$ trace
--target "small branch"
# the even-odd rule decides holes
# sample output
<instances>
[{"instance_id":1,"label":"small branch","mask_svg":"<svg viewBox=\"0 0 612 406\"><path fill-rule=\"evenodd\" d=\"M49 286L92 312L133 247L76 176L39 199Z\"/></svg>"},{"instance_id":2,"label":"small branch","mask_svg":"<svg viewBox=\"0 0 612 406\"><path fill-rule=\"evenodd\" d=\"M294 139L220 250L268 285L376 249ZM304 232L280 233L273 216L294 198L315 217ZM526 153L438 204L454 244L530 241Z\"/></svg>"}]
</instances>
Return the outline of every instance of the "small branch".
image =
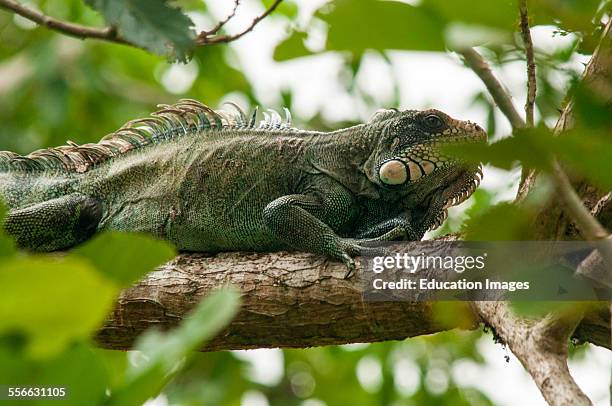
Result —
<instances>
[{"instance_id":1,"label":"small branch","mask_svg":"<svg viewBox=\"0 0 612 406\"><path fill-rule=\"evenodd\" d=\"M198 35L201 36L207 36L216 34L227 22L235 16L238 7L240 3L240 0L235 0L234 5L234 6L231 12L225 19L218 22L211 30L207 31L203 31Z\"/></svg>"},{"instance_id":2,"label":"small branch","mask_svg":"<svg viewBox=\"0 0 612 406\"><path fill-rule=\"evenodd\" d=\"M136 46L119 36L115 28L111 27L95 28L67 22L48 16L36 10L32 9L12 0L0 0L0 8L9 10L20 16L52 30L60 32L64 34L82 39L91 38L103 40L127 45Z\"/></svg>"},{"instance_id":3,"label":"small branch","mask_svg":"<svg viewBox=\"0 0 612 406\"><path fill-rule=\"evenodd\" d=\"M199 34L196 40L196 43L198 46L210 44L226 43L234 41L240 38L254 29L256 25L274 11L283 0L275 0L273 4L263 13L254 19L250 25L243 31L233 35L219 35L211 37L209 33L204 31Z\"/></svg>"},{"instance_id":4,"label":"small branch","mask_svg":"<svg viewBox=\"0 0 612 406\"><path fill-rule=\"evenodd\" d=\"M527 65L527 99L525 105L527 127L533 127L534 123L534 108L536 93L536 68L534 56L533 44L529 25L529 21L527 5L527 0L520 0L520 23L522 40L525 48L525 53Z\"/></svg>"},{"instance_id":5,"label":"small branch","mask_svg":"<svg viewBox=\"0 0 612 406\"><path fill-rule=\"evenodd\" d=\"M115 27L110 27L96 28L68 22L53 18L31 8L25 6L14 0L0 0L0 8L11 11L20 16L47 28L61 33L70 36L82 39L92 38L131 46L139 48L139 46L123 38L117 31ZM195 42L196 46L202 46L211 44L228 43L238 39L253 30L258 23L274 11L283 0L277 0L262 14L256 17L248 27L243 31L233 35L215 35L229 20L235 16L240 0L235 0L234 7L229 16L225 19L221 21L209 31L202 31L197 37Z\"/></svg>"},{"instance_id":6,"label":"small branch","mask_svg":"<svg viewBox=\"0 0 612 406\"><path fill-rule=\"evenodd\" d=\"M484 83L496 103L502 112L509 120L513 128L521 128L525 127L525 123L515 108L509 95L503 86L493 74L488 64L480 54L474 48L467 48L462 50L458 51L464 58L466 63Z\"/></svg>"},{"instance_id":7,"label":"small branch","mask_svg":"<svg viewBox=\"0 0 612 406\"><path fill-rule=\"evenodd\" d=\"M598 267L593 265L597 260L601 261L604 269L610 269L612 266L612 240L609 232L606 230L585 205L556 159L552 162L552 169L551 173L553 182L559 194L570 217L575 223L584 239L590 241L603 241L598 250L593 251L587 258L584 267L582 264L578 267L577 272L600 282L605 285L609 284L609 271L598 274ZM585 266L587 262L592 266Z\"/></svg>"},{"instance_id":8,"label":"small branch","mask_svg":"<svg viewBox=\"0 0 612 406\"><path fill-rule=\"evenodd\" d=\"M561 196L569 213L577 225L584 238L592 241L606 239L609 233L606 230L597 220L585 206L573 187L571 183L557 161L554 160L551 174L557 190Z\"/></svg>"}]
</instances>

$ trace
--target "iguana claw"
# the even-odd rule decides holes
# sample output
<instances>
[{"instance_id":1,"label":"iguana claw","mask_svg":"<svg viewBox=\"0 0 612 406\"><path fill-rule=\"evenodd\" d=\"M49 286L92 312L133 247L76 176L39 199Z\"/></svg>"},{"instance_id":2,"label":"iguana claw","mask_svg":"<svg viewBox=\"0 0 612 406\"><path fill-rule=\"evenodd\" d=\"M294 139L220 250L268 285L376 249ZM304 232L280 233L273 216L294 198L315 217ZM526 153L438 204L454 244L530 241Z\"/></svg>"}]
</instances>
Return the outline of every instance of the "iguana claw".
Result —
<instances>
[{"instance_id":1,"label":"iguana claw","mask_svg":"<svg viewBox=\"0 0 612 406\"><path fill-rule=\"evenodd\" d=\"M355 272L356 266L354 259L349 256L350 255L344 254L342 258L342 259L344 263L347 268L347 270L343 278L344 280L348 279L353 276Z\"/></svg>"},{"instance_id":2,"label":"iguana claw","mask_svg":"<svg viewBox=\"0 0 612 406\"><path fill-rule=\"evenodd\" d=\"M365 247L358 244L359 240L347 239L344 240L345 246L344 251L341 255L341 259L347 267L347 271L343 279L347 279L354 275L356 269L356 265L353 257L361 256L370 257L390 255L390 251L386 248L382 247Z\"/></svg>"}]
</instances>

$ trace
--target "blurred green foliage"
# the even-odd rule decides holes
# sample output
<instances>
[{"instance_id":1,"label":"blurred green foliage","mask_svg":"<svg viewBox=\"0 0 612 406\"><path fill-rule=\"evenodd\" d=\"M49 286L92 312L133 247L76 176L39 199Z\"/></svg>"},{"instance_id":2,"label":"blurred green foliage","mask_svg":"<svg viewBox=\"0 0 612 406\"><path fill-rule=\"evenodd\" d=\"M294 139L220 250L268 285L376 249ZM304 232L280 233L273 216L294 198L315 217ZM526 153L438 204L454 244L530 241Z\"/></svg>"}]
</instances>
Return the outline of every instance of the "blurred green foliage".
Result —
<instances>
[{"instance_id":1,"label":"blurred green foliage","mask_svg":"<svg viewBox=\"0 0 612 406\"><path fill-rule=\"evenodd\" d=\"M148 332L130 354L94 348L91 339L119 291L174 254L167 244L140 236L107 233L65 256L33 256L16 253L10 239L0 237L0 383L65 385L71 389L68 405L138 404L161 393L173 405L238 405L247 394L264 396L272 405L330 404L383 405L451 404L456 405L487 405L493 402L477 389L458 383L456 369L467 363L479 365L484 361L476 345L481 334L450 332L398 342L282 351L282 372L274 382L260 382L243 353L225 352L198 355L190 352L229 321L239 305L236 292L220 292L206 301L172 333ZM28 3L57 18L94 27L114 23L123 36L146 50L91 40L82 41L56 34L0 11L0 143L3 149L21 153L65 143L66 138L79 143L96 141L128 120L148 115L158 103L170 103L183 96L198 99L214 106L232 91L257 105L253 82L243 74L232 46L194 47L194 15L214 20L203 1L187 0L170 3L160 0L39 0ZM293 29L274 49L274 60L283 61L334 51L345 57L339 84L365 105L376 103L355 84L363 58L368 52L378 54L389 64L388 50L446 52L460 44L478 45L496 70L523 59L523 47L516 33L518 22L517 1L424 0L413 5L394 1L340 0L322 5L304 25L295 22L302 6L287 0L273 14ZM532 25L554 25L559 36L573 35L570 45L553 51L536 49L539 87L536 102L540 127L482 148L465 151L466 156L506 169L519 164L545 170L553 153L573 170L604 188L611 188L610 108L588 90L576 85L576 74L565 66L578 53L592 53L596 45L602 17L609 10L610 2L595 0L531 0ZM529 209L498 202L492 190L479 189L469 201L467 211L445 223L442 233L465 229L469 238L496 240L525 239L529 232ZM557 141L543 125L557 119L565 93L572 86L578 125L573 133ZM486 108L488 130L492 134L498 129L493 102L485 92L465 101ZM186 70L196 78L185 89L164 85L164 78L174 69ZM308 122L297 116L304 126L318 129L337 128L347 123L325 123L319 112ZM442 324L464 316L456 306L439 304ZM310 48L308 40L322 25L326 41L321 49ZM290 106L293 95L285 89L280 98ZM557 84L560 73L574 82ZM135 260L131 252L147 252ZM188 65L172 63L176 60L189 61Z\"/></svg>"},{"instance_id":2,"label":"blurred green foliage","mask_svg":"<svg viewBox=\"0 0 612 406\"><path fill-rule=\"evenodd\" d=\"M493 404L486 396L473 387L460 387L455 380L462 362L477 366L484 362L477 349L477 342L480 336L479 332L461 333L449 332L430 336L416 338L403 342L394 342L313 348L304 350L284 350L280 363L280 374L268 380L261 379L252 369L255 364L241 353L231 353L199 354L188 367L184 369L164 391L170 404L193 405L238 405L245 394L259 393L268 399L271 405L303 405L305 400L322 402L329 405L341 405L349 403L356 405L423 405L428 404L489 405Z\"/></svg>"},{"instance_id":3,"label":"blurred green foliage","mask_svg":"<svg viewBox=\"0 0 612 406\"><path fill-rule=\"evenodd\" d=\"M178 371L178 366L188 361L193 351L218 332L235 314L239 305L239 296L233 289L213 293L203 302L175 329L166 333L150 331L141 336L134 348L143 358L137 363L128 363L128 353L94 349L92 337L107 317L120 291L159 265L175 256L176 252L168 243L140 235L129 235L118 233L107 233L97 237L66 255L53 254L37 255L20 253L7 243L0 262L0 382L16 386L44 385L68 388L69 397L63 403L74 405L137 405L156 395ZM23 404L46 404L45 398L39 400L23 401ZM148 253L136 257L133 252Z\"/></svg>"}]
</instances>

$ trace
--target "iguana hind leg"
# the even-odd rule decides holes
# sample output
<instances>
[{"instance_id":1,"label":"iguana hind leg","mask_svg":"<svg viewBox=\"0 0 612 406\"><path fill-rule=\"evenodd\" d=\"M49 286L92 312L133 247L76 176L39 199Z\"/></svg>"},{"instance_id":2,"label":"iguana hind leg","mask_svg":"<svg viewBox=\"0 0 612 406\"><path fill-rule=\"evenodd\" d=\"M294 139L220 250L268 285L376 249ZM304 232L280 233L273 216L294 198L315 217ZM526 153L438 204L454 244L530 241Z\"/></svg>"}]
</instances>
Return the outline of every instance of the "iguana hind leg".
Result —
<instances>
[{"instance_id":1,"label":"iguana hind leg","mask_svg":"<svg viewBox=\"0 0 612 406\"><path fill-rule=\"evenodd\" d=\"M64 196L22 208L9 211L4 224L5 231L14 237L19 247L36 251L52 251L65 249L85 241L93 235L102 216L102 209L99 201L91 197L77 193Z\"/></svg>"},{"instance_id":2,"label":"iguana hind leg","mask_svg":"<svg viewBox=\"0 0 612 406\"><path fill-rule=\"evenodd\" d=\"M418 230L415 226L412 213L408 210L402 207L401 202L389 202L369 199L361 203L362 212L354 231L354 237L361 239L367 239L374 242L392 241L397 240L417 241L422 239L425 231Z\"/></svg>"}]
</instances>

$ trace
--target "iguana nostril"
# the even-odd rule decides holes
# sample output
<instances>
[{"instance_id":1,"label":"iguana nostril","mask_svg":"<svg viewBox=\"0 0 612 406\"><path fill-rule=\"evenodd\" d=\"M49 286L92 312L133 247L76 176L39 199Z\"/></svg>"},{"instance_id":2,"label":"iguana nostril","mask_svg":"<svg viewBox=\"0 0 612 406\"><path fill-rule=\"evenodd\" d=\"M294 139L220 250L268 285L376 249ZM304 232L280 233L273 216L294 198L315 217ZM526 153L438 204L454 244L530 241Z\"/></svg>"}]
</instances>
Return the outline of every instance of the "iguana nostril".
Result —
<instances>
[{"instance_id":1,"label":"iguana nostril","mask_svg":"<svg viewBox=\"0 0 612 406\"><path fill-rule=\"evenodd\" d=\"M386 184L393 185L397 185L405 183L408 179L408 173L405 165L402 161L398 160L391 160L386 162L380 167L379 172L379 176L381 181Z\"/></svg>"}]
</instances>

